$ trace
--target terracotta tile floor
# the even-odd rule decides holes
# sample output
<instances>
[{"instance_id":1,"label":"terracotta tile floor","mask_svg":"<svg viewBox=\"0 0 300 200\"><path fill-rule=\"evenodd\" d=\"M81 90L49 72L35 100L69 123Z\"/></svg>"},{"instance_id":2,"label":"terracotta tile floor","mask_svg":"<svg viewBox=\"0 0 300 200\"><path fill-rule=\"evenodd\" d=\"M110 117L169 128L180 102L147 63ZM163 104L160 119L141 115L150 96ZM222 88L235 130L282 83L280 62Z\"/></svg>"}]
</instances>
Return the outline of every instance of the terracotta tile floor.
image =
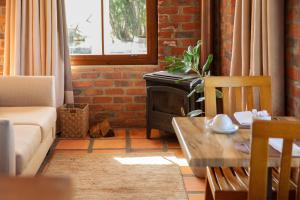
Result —
<instances>
[{"instance_id":1,"label":"terracotta tile floor","mask_svg":"<svg viewBox=\"0 0 300 200\"><path fill-rule=\"evenodd\" d=\"M93 149L125 149L126 145L126 140L124 139L108 139L102 140L96 139L98 140L94 140Z\"/></svg>"},{"instance_id":2,"label":"terracotta tile floor","mask_svg":"<svg viewBox=\"0 0 300 200\"><path fill-rule=\"evenodd\" d=\"M198 178L194 176L191 169L187 166L182 152L179 144L175 136L160 136L159 131L155 130L152 131L152 139L150 140L146 139L146 130L141 128L127 129L123 129L119 128L114 130L115 132L115 137L109 138L99 138L95 139L91 138L77 139L73 139L59 138L54 148L55 149L54 153L57 152L72 153L76 152L87 153L112 154L119 154L135 152L151 153L154 152L170 152L174 153L176 161L180 167L181 173L183 177L185 188L189 197L189 200L204 200L205 184L205 180Z\"/></svg>"},{"instance_id":3,"label":"terracotta tile floor","mask_svg":"<svg viewBox=\"0 0 300 200\"><path fill-rule=\"evenodd\" d=\"M142 139L131 139L131 147L133 150L138 149L162 149L163 147L162 141L160 140L156 140L152 139L154 140Z\"/></svg>"},{"instance_id":4,"label":"terracotta tile floor","mask_svg":"<svg viewBox=\"0 0 300 200\"><path fill-rule=\"evenodd\" d=\"M82 139L84 140L60 140L58 144L57 144L55 148L58 149L63 150L67 149L68 150L83 150L88 149L90 142L90 140Z\"/></svg>"},{"instance_id":5,"label":"terracotta tile floor","mask_svg":"<svg viewBox=\"0 0 300 200\"><path fill-rule=\"evenodd\" d=\"M124 138L125 140L126 136L126 129L116 129L114 130L115 136L114 138Z\"/></svg>"}]
</instances>

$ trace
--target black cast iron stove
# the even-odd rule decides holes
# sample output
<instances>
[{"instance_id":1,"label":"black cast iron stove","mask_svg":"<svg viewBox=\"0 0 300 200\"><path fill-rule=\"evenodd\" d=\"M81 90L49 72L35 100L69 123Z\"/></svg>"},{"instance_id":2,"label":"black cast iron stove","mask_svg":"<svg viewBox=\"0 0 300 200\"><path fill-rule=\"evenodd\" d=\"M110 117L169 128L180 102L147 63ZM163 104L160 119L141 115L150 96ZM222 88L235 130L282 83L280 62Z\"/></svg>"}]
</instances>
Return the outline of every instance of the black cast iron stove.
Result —
<instances>
[{"instance_id":1,"label":"black cast iron stove","mask_svg":"<svg viewBox=\"0 0 300 200\"><path fill-rule=\"evenodd\" d=\"M183 116L183 112L186 113L199 108L196 103L196 95L194 95L189 98L187 96L194 88L197 84L192 80L177 82L176 81L184 78L193 77L197 78L197 75L175 74L169 73L165 71L161 71L157 72L151 73L143 75L146 81L147 93L147 138L151 138L151 129L155 128L163 131L173 133L172 120L173 117Z\"/></svg>"}]
</instances>

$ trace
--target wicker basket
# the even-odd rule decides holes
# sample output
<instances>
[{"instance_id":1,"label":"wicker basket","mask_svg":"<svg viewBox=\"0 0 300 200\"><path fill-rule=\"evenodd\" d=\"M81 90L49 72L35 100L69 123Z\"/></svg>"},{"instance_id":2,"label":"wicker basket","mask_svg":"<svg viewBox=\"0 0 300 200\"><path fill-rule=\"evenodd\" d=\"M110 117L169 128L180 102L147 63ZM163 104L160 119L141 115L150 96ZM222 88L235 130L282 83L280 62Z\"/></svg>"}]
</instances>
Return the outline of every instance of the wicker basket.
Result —
<instances>
[{"instance_id":1,"label":"wicker basket","mask_svg":"<svg viewBox=\"0 0 300 200\"><path fill-rule=\"evenodd\" d=\"M61 135L62 137L75 138L81 138L86 136L88 132L89 128L89 109L88 104L65 104L59 108L59 119L61 131Z\"/></svg>"}]
</instances>

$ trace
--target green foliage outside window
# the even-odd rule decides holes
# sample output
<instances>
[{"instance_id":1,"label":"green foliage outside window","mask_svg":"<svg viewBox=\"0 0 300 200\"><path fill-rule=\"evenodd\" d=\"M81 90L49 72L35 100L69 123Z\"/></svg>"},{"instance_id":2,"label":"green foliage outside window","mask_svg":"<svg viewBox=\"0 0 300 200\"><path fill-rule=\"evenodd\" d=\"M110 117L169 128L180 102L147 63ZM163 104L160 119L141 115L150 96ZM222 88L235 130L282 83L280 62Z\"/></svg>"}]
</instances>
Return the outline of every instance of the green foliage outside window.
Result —
<instances>
[{"instance_id":1,"label":"green foliage outside window","mask_svg":"<svg viewBox=\"0 0 300 200\"><path fill-rule=\"evenodd\" d=\"M136 37L146 37L146 0L110 0L109 7L110 11L109 14L110 22L112 29L112 34L118 39L122 41L132 41Z\"/></svg>"}]
</instances>

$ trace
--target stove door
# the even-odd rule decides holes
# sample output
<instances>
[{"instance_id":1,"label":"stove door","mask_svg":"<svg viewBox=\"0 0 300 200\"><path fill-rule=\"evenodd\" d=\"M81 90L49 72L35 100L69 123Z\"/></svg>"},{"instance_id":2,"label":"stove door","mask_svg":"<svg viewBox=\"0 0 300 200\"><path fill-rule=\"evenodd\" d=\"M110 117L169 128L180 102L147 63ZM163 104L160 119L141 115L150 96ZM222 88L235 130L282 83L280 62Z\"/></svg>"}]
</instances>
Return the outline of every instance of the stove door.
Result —
<instances>
[{"instance_id":1,"label":"stove door","mask_svg":"<svg viewBox=\"0 0 300 200\"><path fill-rule=\"evenodd\" d=\"M189 94L184 90L166 86L151 86L147 88L147 128L154 128L165 131L170 132L174 132L171 122L173 117L183 116L182 111L183 109L185 113L189 112L189 100L187 96Z\"/></svg>"}]
</instances>

